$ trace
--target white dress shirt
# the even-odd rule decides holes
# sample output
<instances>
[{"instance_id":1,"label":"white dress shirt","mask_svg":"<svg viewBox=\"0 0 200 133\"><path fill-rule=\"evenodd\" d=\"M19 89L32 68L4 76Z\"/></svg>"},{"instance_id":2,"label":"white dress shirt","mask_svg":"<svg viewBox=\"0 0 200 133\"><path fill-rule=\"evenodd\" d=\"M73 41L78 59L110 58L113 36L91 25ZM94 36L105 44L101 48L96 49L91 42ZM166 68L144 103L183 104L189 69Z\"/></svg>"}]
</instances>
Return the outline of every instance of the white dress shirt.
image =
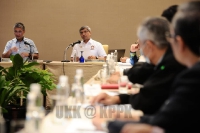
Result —
<instances>
[{"instance_id":1,"label":"white dress shirt","mask_svg":"<svg viewBox=\"0 0 200 133\"><path fill-rule=\"evenodd\" d=\"M87 50L87 52L90 52L86 54L90 56L103 57L108 55L106 54L104 49L101 43L96 41L92 39L91 39L86 43L85 44L82 40L80 44L76 44L73 48L73 50L71 56L72 57L74 57L74 51L75 49L79 58L81 56L80 49L83 48ZM89 57L83 57L86 59Z\"/></svg>"}]
</instances>

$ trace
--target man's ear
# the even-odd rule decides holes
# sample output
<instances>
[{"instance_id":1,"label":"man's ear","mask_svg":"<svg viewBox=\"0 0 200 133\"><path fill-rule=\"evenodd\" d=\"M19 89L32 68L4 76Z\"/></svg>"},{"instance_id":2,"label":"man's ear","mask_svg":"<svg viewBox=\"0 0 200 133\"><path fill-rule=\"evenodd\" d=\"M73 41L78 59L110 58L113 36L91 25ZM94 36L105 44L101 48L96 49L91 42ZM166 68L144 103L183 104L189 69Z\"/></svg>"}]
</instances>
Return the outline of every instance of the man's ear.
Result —
<instances>
[{"instance_id":1,"label":"man's ear","mask_svg":"<svg viewBox=\"0 0 200 133\"><path fill-rule=\"evenodd\" d=\"M149 40L147 40L146 43L148 50L153 51L155 46L153 42Z\"/></svg>"},{"instance_id":2,"label":"man's ear","mask_svg":"<svg viewBox=\"0 0 200 133\"><path fill-rule=\"evenodd\" d=\"M179 36L176 36L175 40L176 38L176 41L177 44L175 45L179 45L176 47L180 50L178 51L184 51L186 47L184 42L181 36L177 35Z\"/></svg>"}]
</instances>

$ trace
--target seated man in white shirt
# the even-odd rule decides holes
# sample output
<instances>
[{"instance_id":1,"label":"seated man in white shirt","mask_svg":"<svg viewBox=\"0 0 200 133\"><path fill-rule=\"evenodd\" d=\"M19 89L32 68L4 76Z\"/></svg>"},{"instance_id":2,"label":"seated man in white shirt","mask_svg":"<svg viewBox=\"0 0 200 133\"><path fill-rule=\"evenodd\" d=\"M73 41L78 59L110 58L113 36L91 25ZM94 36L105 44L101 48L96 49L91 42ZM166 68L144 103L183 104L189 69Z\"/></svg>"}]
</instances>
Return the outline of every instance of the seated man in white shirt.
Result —
<instances>
[{"instance_id":1,"label":"seated man in white shirt","mask_svg":"<svg viewBox=\"0 0 200 133\"><path fill-rule=\"evenodd\" d=\"M74 54L74 50L76 50L76 56L77 54L79 58L81 54L80 49L84 49L88 52L86 54L85 52L85 56L83 52L83 55L85 59L99 59L101 58L102 59L106 58L106 56L107 56L103 47L101 43L96 41L92 39L91 38L91 28L88 26L83 26L79 29L80 35L82 39L81 43L74 46L73 49L71 56L71 61L73 61Z\"/></svg>"},{"instance_id":2,"label":"seated man in white shirt","mask_svg":"<svg viewBox=\"0 0 200 133\"><path fill-rule=\"evenodd\" d=\"M4 50L3 55L2 53L2 58L10 58L10 55L20 54L23 59L26 60L27 58L32 59L38 59L39 57L38 51L36 47L36 46L32 40L24 37L25 31L25 27L23 23L19 22L15 24L14 28L14 32L15 38L7 42L7 43Z\"/></svg>"}]
</instances>

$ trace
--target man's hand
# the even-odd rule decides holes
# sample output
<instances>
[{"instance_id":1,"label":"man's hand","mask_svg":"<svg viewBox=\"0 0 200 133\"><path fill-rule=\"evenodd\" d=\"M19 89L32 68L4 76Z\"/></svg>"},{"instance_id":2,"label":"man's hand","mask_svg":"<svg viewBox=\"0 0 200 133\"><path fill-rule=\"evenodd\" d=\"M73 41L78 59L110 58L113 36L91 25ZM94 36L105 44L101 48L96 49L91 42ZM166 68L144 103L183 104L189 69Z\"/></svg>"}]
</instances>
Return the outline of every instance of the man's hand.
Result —
<instances>
[{"instance_id":1,"label":"man's hand","mask_svg":"<svg viewBox=\"0 0 200 133\"><path fill-rule=\"evenodd\" d=\"M95 126L97 130L104 130L102 126L102 124L106 122L108 119L109 121L109 118L105 118L101 117L100 107L98 106L94 107L96 108L96 112L95 116L92 120L93 125Z\"/></svg>"},{"instance_id":2,"label":"man's hand","mask_svg":"<svg viewBox=\"0 0 200 133\"><path fill-rule=\"evenodd\" d=\"M17 52L18 50L18 48L16 47L12 47L10 50L13 52Z\"/></svg>"},{"instance_id":3,"label":"man's hand","mask_svg":"<svg viewBox=\"0 0 200 133\"><path fill-rule=\"evenodd\" d=\"M158 127L149 125L147 124L138 124L140 123L133 124L129 124L131 123L127 124L122 128L121 133L164 133L164 130Z\"/></svg>"},{"instance_id":4,"label":"man's hand","mask_svg":"<svg viewBox=\"0 0 200 133\"><path fill-rule=\"evenodd\" d=\"M101 60L105 61L106 60L106 56L104 57L98 57L99 60Z\"/></svg>"},{"instance_id":5,"label":"man's hand","mask_svg":"<svg viewBox=\"0 0 200 133\"><path fill-rule=\"evenodd\" d=\"M122 63L126 63L126 60L130 57L121 57L120 60Z\"/></svg>"},{"instance_id":6,"label":"man's hand","mask_svg":"<svg viewBox=\"0 0 200 133\"><path fill-rule=\"evenodd\" d=\"M108 78L106 82L108 83L113 84L119 83L118 82L118 81L120 77L120 73L118 72L116 72L112 74L109 79Z\"/></svg>"},{"instance_id":7,"label":"man's hand","mask_svg":"<svg viewBox=\"0 0 200 133\"><path fill-rule=\"evenodd\" d=\"M120 102L119 96L109 96L109 95L105 93L102 93L96 96L91 100L91 104L94 105L97 103L102 103L100 104L108 105L119 104Z\"/></svg>"},{"instance_id":8,"label":"man's hand","mask_svg":"<svg viewBox=\"0 0 200 133\"><path fill-rule=\"evenodd\" d=\"M139 50L139 44L132 44L130 48L131 53L132 52L135 52Z\"/></svg>"},{"instance_id":9,"label":"man's hand","mask_svg":"<svg viewBox=\"0 0 200 133\"><path fill-rule=\"evenodd\" d=\"M102 125L106 123L108 121L113 120L130 121L138 121L141 115L141 112L143 111L138 110L134 110L130 112L129 110L127 113L127 110L122 110L124 111L117 110L113 108L109 108L109 107L108 105L106 110L106 107L98 106L96 106L96 112L95 116L92 120L93 123L97 130L105 130L103 126ZM109 114L107 115L102 115L104 114ZM100 109L100 108L104 108L105 109ZM100 111L104 110L103 111L103 112ZM123 106L122 104L121 106Z\"/></svg>"},{"instance_id":10,"label":"man's hand","mask_svg":"<svg viewBox=\"0 0 200 133\"><path fill-rule=\"evenodd\" d=\"M24 52L20 53L20 54L22 58L30 56L29 55L29 53Z\"/></svg>"},{"instance_id":11,"label":"man's hand","mask_svg":"<svg viewBox=\"0 0 200 133\"><path fill-rule=\"evenodd\" d=\"M88 59L96 59L96 56L88 56Z\"/></svg>"}]
</instances>

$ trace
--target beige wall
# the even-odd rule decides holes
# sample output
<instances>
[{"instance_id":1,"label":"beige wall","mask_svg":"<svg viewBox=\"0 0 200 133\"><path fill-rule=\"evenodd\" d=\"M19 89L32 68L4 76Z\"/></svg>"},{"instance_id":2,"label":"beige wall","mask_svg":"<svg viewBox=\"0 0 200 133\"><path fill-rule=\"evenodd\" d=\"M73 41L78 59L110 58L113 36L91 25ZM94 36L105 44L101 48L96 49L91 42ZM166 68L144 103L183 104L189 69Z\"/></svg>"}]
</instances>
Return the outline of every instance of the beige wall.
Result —
<instances>
[{"instance_id":1,"label":"beige wall","mask_svg":"<svg viewBox=\"0 0 200 133\"><path fill-rule=\"evenodd\" d=\"M0 0L0 24L1 28L0 33L0 53L2 53L5 45L8 40L14 38L13 31L13 27L15 23L20 21L24 23L26 27L26 31L25 36L33 40L38 48L40 55L40 59L47 60L56 60L58 61L63 59L63 53L65 48L71 43L81 39L79 35L78 30L82 25L89 25L92 30L92 38L104 44L108 44L110 49L119 49L126 48L126 56L128 56L130 44L137 40L136 31L137 27L142 20L147 16L160 16L162 11L171 5L175 4L179 4L187 0L31 0ZM70 56L72 48L67 51L68 58Z\"/></svg>"}]
</instances>

